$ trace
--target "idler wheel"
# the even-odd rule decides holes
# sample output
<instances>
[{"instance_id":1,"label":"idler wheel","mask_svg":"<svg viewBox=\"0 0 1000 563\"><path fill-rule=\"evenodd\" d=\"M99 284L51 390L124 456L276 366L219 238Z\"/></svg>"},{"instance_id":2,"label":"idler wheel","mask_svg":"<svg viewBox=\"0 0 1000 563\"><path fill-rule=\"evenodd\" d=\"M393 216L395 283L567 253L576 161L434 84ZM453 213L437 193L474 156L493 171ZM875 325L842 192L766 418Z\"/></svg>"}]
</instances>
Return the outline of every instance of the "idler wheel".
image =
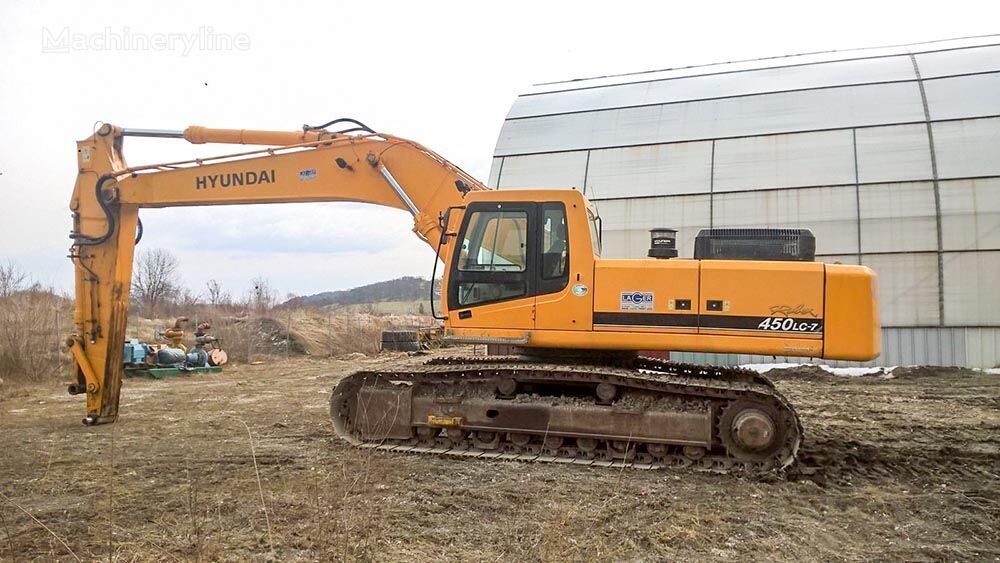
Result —
<instances>
[{"instance_id":1,"label":"idler wheel","mask_svg":"<svg viewBox=\"0 0 1000 563\"><path fill-rule=\"evenodd\" d=\"M775 433L774 421L766 414L755 409L748 409L738 414L733 423L732 432L742 447L757 450L765 448L772 443Z\"/></svg>"},{"instance_id":2,"label":"idler wheel","mask_svg":"<svg viewBox=\"0 0 1000 563\"><path fill-rule=\"evenodd\" d=\"M785 439L786 429L780 423L779 412L775 406L764 402L750 399L743 399L726 406L719 420L719 438L731 456L739 460L760 461L773 456L781 447Z\"/></svg>"}]
</instances>

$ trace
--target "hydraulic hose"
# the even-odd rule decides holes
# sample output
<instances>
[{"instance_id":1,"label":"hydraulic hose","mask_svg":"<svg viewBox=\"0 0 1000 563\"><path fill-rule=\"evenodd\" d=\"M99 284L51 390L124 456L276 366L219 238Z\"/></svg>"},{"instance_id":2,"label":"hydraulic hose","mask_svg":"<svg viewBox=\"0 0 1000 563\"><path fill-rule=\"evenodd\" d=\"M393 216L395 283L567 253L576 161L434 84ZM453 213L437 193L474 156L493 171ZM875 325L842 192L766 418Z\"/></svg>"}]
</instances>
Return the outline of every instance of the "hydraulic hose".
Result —
<instances>
[{"instance_id":1,"label":"hydraulic hose","mask_svg":"<svg viewBox=\"0 0 1000 563\"><path fill-rule=\"evenodd\" d=\"M445 320L447 316L437 316L434 305L434 287L438 263L440 259L440 251L446 236L446 229L447 225L445 225L445 229L443 229L439 240L432 270L432 274L430 282L430 306L432 317L437 320ZM445 289L442 284L442 297L443 299Z\"/></svg>"},{"instance_id":2,"label":"hydraulic hose","mask_svg":"<svg viewBox=\"0 0 1000 563\"><path fill-rule=\"evenodd\" d=\"M349 123L357 126L355 127L341 131L333 132L336 133L344 133L358 131L364 131L375 135L375 131L370 128L360 121L350 118L338 118L317 126L303 125L303 131L309 131L322 129L338 123Z\"/></svg>"},{"instance_id":3,"label":"hydraulic hose","mask_svg":"<svg viewBox=\"0 0 1000 563\"><path fill-rule=\"evenodd\" d=\"M113 234L115 230L116 224L115 216L105 199L102 190L104 184L108 181L114 179L114 175L110 174L105 174L98 179L95 185L95 197L105 216L107 223L107 228L105 233L97 237L92 237L78 233L75 233L70 236L75 240L74 244L78 246L95 246L106 242ZM139 236L141 239L141 229Z\"/></svg>"}]
</instances>

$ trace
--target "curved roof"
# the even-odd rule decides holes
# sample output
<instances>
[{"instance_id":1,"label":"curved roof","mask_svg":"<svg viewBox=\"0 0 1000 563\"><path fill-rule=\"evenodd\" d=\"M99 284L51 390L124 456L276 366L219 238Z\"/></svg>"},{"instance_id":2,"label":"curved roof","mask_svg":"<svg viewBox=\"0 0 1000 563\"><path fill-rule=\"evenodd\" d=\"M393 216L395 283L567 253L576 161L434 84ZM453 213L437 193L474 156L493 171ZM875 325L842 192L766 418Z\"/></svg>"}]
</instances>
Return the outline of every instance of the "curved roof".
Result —
<instances>
[{"instance_id":1,"label":"curved roof","mask_svg":"<svg viewBox=\"0 0 1000 563\"><path fill-rule=\"evenodd\" d=\"M550 83L537 86L517 98L504 123L495 150L496 157L770 134L926 122L924 96L930 121L1000 115L1000 35L904 46L810 54Z\"/></svg>"}]
</instances>

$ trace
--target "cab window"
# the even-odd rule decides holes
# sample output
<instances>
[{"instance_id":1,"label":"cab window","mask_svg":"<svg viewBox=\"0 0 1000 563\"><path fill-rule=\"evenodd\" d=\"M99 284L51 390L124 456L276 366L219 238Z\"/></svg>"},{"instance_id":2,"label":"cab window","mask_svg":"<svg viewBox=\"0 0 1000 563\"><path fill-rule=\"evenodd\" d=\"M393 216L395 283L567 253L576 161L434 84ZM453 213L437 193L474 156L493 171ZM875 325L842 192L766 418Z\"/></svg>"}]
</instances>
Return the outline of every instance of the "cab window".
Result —
<instances>
[{"instance_id":1,"label":"cab window","mask_svg":"<svg viewBox=\"0 0 1000 563\"><path fill-rule=\"evenodd\" d=\"M568 268L568 236L565 209L560 205L544 207L542 224L543 228L542 239L542 278L546 280L558 279L565 276Z\"/></svg>"},{"instance_id":2,"label":"cab window","mask_svg":"<svg viewBox=\"0 0 1000 563\"><path fill-rule=\"evenodd\" d=\"M527 242L527 213L522 211L505 212L506 211L472 213L462 245L462 255L458 267L464 271L494 271L523 272L526 268Z\"/></svg>"},{"instance_id":3,"label":"cab window","mask_svg":"<svg viewBox=\"0 0 1000 563\"><path fill-rule=\"evenodd\" d=\"M567 287L570 276L570 260L568 218L565 204L558 202L473 202L468 207L457 239L459 246L453 255L447 288L449 308L462 308L559 292Z\"/></svg>"},{"instance_id":4,"label":"cab window","mask_svg":"<svg viewBox=\"0 0 1000 563\"><path fill-rule=\"evenodd\" d=\"M528 213L524 211L476 211L471 214L463 236L458 266L459 271L466 274L457 286L458 306L466 306L526 296L528 292L527 275L528 230Z\"/></svg>"}]
</instances>

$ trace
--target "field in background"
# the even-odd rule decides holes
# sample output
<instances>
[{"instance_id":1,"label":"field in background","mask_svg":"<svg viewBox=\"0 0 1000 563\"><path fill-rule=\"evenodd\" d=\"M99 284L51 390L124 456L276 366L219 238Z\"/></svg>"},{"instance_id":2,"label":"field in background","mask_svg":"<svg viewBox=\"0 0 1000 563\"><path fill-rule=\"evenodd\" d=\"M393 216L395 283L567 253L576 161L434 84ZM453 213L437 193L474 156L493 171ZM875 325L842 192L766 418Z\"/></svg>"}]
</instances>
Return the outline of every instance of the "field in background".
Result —
<instances>
[{"instance_id":1,"label":"field in background","mask_svg":"<svg viewBox=\"0 0 1000 563\"><path fill-rule=\"evenodd\" d=\"M184 345L193 346L193 334L198 322L209 321L214 326L209 332L219 338L231 361L237 363L299 356L334 357L357 353L369 355L379 352L381 331L388 329L400 329L430 326L432 319L407 312L416 309L416 302L388 302L372 305L299 309L273 308L257 311L249 307L193 305L185 307L173 306L169 312L189 317ZM70 356L65 346L65 339L73 330L73 309L71 300L40 289L18 291L0 299L0 396L24 385L55 385L69 381ZM136 338L149 343L164 342L159 336L165 328L173 325L175 317L143 318L141 307L132 307L125 338Z\"/></svg>"},{"instance_id":2,"label":"field in background","mask_svg":"<svg viewBox=\"0 0 1000 563\"><path fill-rule=\"evenodd\" d=\"M232 363L253 362L298 355L333 357L357 353L372 354L379 352L382 330L433 326L429 304L432 282L416 277L404 277L349 289L291 298L279 305L277 291L263 275L249 280L250 288L238 297L212 279L200 293L179 283L180 261L167 250L155 248L138 252L133 270L132 297L125 336L149 343L164 343L161 333L181 316L187 317L185 346L193 346L196 327L202 320L212 323L211 334L220 340ZM0 262L0 398L25 385L53 385L71 380L71 359L64 342L73 331L73 300L32 282L32 276L13 262Z\"/></svg>"},{"instance_id":3,"label":"field in background","mask_svg":"<svg viewBox=\"0 0 1000 563\"><path fill-rule=\"evenodd\" d=\"M369 313L400 315L424 317L429 316L430 312L426 305L426 301L385 301L385 302L345 305L333 305L324 307L324 310L339 313Z\"/></svg>"},{"instance_id":4,"label":"field in background","mask_svg":"<svg viewBox=\"0 0 1000 563\"><path fill-rule=\"evenodd\" d=\"M431 318L414 315L382 313L376 309L363 310L319 309L274 309L263 313L235 312L209 307L195 307L190 315L185 345L192 345L194 328L198 322L207 321L213 325L209 333L221 339L221 346L228 351L231 361L242 362L256 361L269 358L301 355L328 357L357 353L374 354L379 351L381 331L389 329L400 329L431 325ZM137 338L149 342L156 342L157 335L166 327L174 323L172 319L131 319L126 332L128 338Z\"/></svg>"}]
</instances>

